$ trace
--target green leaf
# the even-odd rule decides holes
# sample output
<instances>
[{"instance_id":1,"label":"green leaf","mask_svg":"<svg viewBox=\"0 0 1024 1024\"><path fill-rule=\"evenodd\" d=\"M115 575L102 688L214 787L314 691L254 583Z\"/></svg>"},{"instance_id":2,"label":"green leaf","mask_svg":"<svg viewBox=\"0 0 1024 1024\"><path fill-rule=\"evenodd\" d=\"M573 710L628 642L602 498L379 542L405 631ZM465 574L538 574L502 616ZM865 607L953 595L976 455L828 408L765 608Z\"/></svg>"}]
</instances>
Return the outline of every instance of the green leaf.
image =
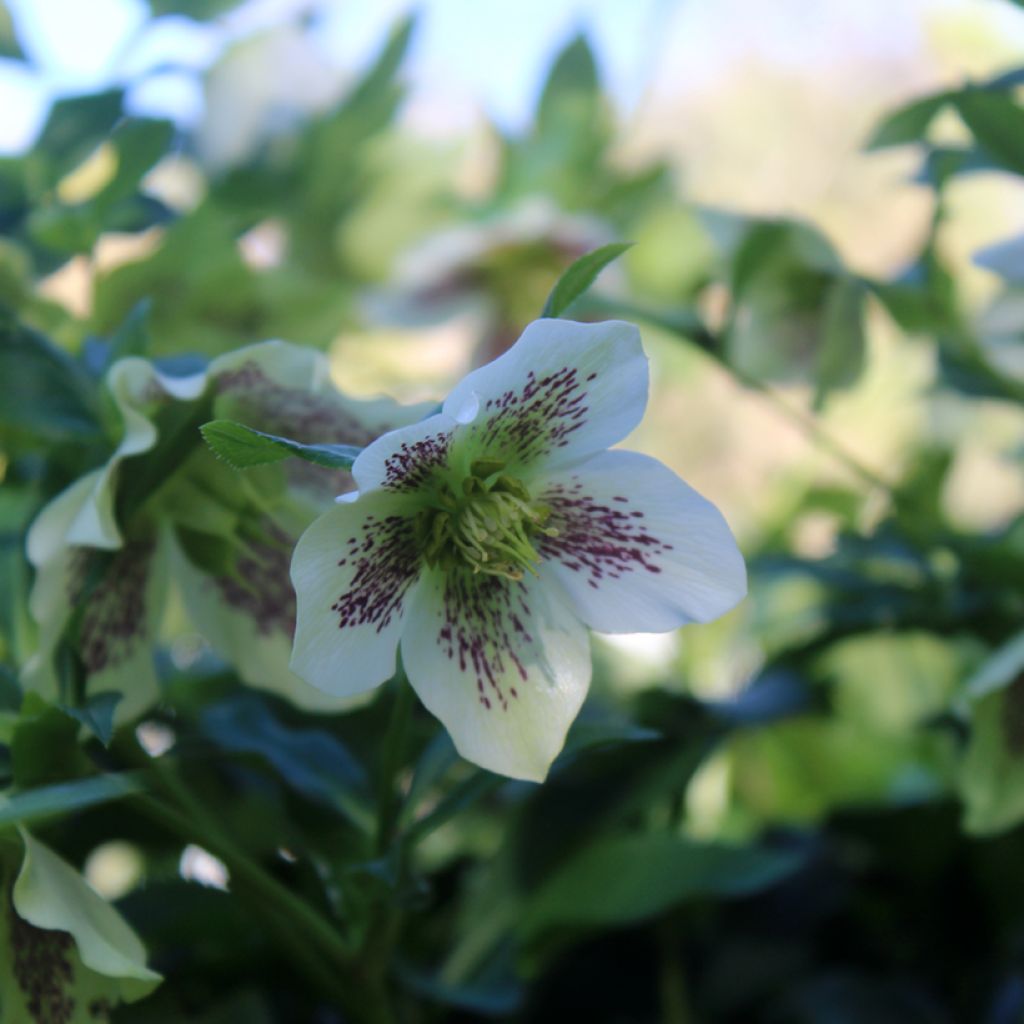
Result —
<instances>
[{"instance_id":1,"label":"green leaf","mask_svg":"<svg viewBox=\"0 0 1024 1024\"><path fill-rule=\"evenodd\" d=\"M41 441L87 443L100 435L95 384L79 364L39 333L18 323L0 309L0 431L8 430L20 435L26 434Z\"/></svg>"},{"instance_id":2,"label":"green leaf","mask_svg":"<svg viewBox=\"0 0 1024 1024\"><path fill-rule=\"evenodd\" d=\"M25 60L25 55L18 40L14 23L7 5L4 0L0 0L0 58L19 60Z\"/></svg>"},{"instance_id":3,"label":"green leaf","mask_svg":"<svg viewBox=\"0 0 1024 1024\"><path fill-rule=\"evenodd\" d=\"M721 898L746 896L776 884L800 869L806 859L803 853L795 850L701 844L669 833L604 837L585 847L546 880L528 901L521 923L528 935L556 925L617 926L631 924L655 917L683 901L708 897Z\"/></svg>"},{"instance_id":4,"label":"green leaf","mask_svg":"<svg viewBox=\"0 0 1024 1024\"><path fill-rule=\"evenodd\" d=\"M1020 632L995 651L964 685L964 708L970 716L970 739L960 767L958 789L964 805L964 829L975 835L997 834L1015 826L1024 820L1024 632Z\"/></svg>"},{"instance_id":5,"label":"green leaf","mask_svg":"<svg viewBox=\"0 0 1024 1024\"><path fill-rule=\"evenodd\" d=\"M135 776L123 773L94 776L23 791L10 796L0 795L0 826L25 825L56 817L64 817L75 811L121 799L142 792L143 788Z\"/></svg>"},{"instance_id":6,"label":"green leaf","mask_svg":"<svg viewBox=\"0 0 1024 1024\"><path fill-rule=\"evenodd\" d=\"M276 719L263 699L253 693L209 707L202 715L203 731L221 748L236 754L251 754L259 756L272 766L289 785L304 796L337 811L363 831L371 831L376 820L370 799L368 781L361 765L341 742L324 730L289 728Z\"/></svg>"},{"instance_id":7,"label":"green leaf","mask_svg":"<svg viewBox=\"0 0 1024 1024\"><path fill-rule=\"evenodd\" d=\"M864 303L866 292L864 285L855 278L847 277L838 279L830 290L824 309L821 341L818 349L815 371L816 390L814 400L815 409L820 409L826 396L830 391L852 384L862 372L865 358Z\"/></svg>"},{"instance_id":8,"label":"green leaf","mask_svg":"<svg viewBox=\"0 0 1024 1024\"><path fill-rule=\"evenodd\" d=\"M1002 166L1018 175L1024 175L1024 110L1006 95L985 90L969 89L956 94L953 99L958 112L980 145Z\"/></svg>"},{"instance_id":9,"label":"green leaf","mask_svg":"<svg viewBox=\"0 0 1024 1024\"><path fill-rule=\"evenodd\" d=\"M123 693L112 691L103 691L90 696L81 707L60 706L62 711L88 728L105 746L109 746L114 727L114 716L116 707L123 697Z\"/></svg>"},{"instance_id":10,"label":"green leaf","mask_svg":"<svg viewBox=\"0 0 1024 1024\"><path fill-rule=\"evenodd\" d=\"M350 469L361 450L355 446L324 444L304 444L282 437L262 432L230 420L215 420L200 426L202 435L213 452L235 469L239 470L279 461L291 456L298 457L318 465L333 468Z\"/></svg>"},{"instance_id":11,"label":"green leaf","mask_svg":"<svg viewBox=\"0 0 1024 1024\"><path fill-rule=\"evenodd\" d=\"M53 185L83 160L102 141L108 136L122 115L123 90L115 89L98 93L58 100L53 106L33 150L44 158L49 169L48 184Z\"/></svg>"},{"instance_id":12,"label":"green leaf","mask_svg":"<svg viewBox=\"0 0 1024 1024\"><path fill-rule=\"evenodd\" d=\"M559 123L564 106L597 96L599 89L597 70L592 50L584 36L580 35L572 40L558 56L551 68L539 100L536 119L541 130L554 127Z\"/></svg>"},{"instance_id":13,"label":"green leaf","mask_svg":"<svg viewBox=\"0 0 1024 1024\"><path fill-rule=\"evenodd\" d=\"M576 260L562 275L548 297L541 315L545 318L559 317L589 288L603 269L632 246L632 242L610 244L595 249Z\"/></svg>"},{"instance_id":14,"label":"green leaf","mask_svg":"<svg viewBox=\"0 0 1024 1024\"><path fill-rule=\"evenodd\" d=\"M865 147L870 151L898 145L910 144L923 141L931 123L942 107L949 102L953 94L941 93L912 102L887 115L875 129Z\"/></svg>"},{"instance_id":15,"label":"green leaf","mask_svg":"<svg viewBox=\"0 0 1024 1024\"><path fill-rule=\"evenodd\" d=\"M149 6L154 17L166 15L181 15L197 21L209 21L237 6L242 0L149 0Z\"/></svg>"}]
</instances>

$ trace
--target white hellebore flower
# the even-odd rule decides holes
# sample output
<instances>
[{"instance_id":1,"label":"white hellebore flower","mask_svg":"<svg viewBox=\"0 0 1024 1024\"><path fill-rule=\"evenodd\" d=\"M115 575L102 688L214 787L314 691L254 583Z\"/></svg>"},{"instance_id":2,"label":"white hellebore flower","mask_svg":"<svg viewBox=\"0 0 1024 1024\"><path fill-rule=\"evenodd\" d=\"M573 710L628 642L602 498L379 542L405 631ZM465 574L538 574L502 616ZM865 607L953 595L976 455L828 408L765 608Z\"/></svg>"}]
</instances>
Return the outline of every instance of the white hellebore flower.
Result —
<instances>
[{"instance_id":1,"label":"white hellebore flower","mask_svg":"<svg viewBox=\"0 0 1024 1024\"><path fill-rule=\"evenodd\" d=\"M298 603L292 670L320 689L347 697L374 687L394 674L399 643L407 676L426 707L443 722L463 757L493 771L528 780L542 781L584 699L592 672L586 627L609 633L667 631L688 622L712 620L734 606L746 593L745 566L730 530L718 510L658 461L638 453L606 450L627 435L641 420L648 392L648 366L636 327L620 322L585 324L549 319L532 323L508 353L460 381L437 415L379 437L359 455L352 470L358 490L318 518L300 538L291 566Z\"/></svg>"}]
</instances>

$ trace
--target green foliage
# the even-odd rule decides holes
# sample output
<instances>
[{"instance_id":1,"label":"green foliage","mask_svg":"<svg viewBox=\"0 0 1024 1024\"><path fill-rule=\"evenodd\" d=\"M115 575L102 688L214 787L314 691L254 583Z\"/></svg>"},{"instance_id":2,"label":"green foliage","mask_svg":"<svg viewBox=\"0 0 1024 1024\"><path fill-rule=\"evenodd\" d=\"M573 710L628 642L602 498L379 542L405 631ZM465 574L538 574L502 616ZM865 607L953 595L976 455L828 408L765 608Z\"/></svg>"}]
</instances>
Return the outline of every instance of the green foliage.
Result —
<instances>
[{"instance_id":1,"label":"green foliage","mask_svg":"<svg viewBox=\"0 0 1024 1024\"><path fill-rule=\"evenodd\" d=\"M681 199L664 165L618 159L620 132L588 40L575 36L553 59L529 127L496 140L496 165L476 183L471 205L453 185L454 152L396 126L414 19L398 23L373 60L330 109L298 120L229 167L202 168L190 130L125 113L126 88L57 100L30 150L0 160L0 890L0 1017L39 1024L12 966L25 939L65 951L68 970L41 976L76 1001L70 1022L168 983L115 1013L128 1024L479 1019L761 1022L1010 1021L1021 1016L1019 937L1024 914L1023 516L979 528L950 499L973 488L978 432L1005 479L1017 480L1024 386L1011 358L1020 341L1021 240L1008 239L973 256L997 276L996 317L982 316L945 243L951 183L978 170L1024 174L1021 70L917 99L884 117L865 145L918 147L917 187L932 192L933 221L902 273L863 277L814 224L701 209ZM749 424L743 402L796 428L813 454L746 489L751 509L739 527L748 562L751 596L733 617L688 629L678 652L657 662L596 643L592 691L544 785L517 783L466 765L431 715L410 705L402 673L371 700L312 695L287 668L296 611L288 567L297 537L341 489L362 447L394 423L395 406L326 398L326 368L236 366L247 392L209 373L202 393L179 401L150 381L113 396L108 374L124 358L159 371L172 390L216 356L271 336L325 349L344 334L347 360L376 362L377 309L398 292L396 257L421 242L424 226L455 230L459 260L398 305L431 306L425 320L472 307L481 360L503 350L533 316L630 319L642 325L667 423L691 424L674 389L714 389L722 422L670 440L718 488ZM116 912L84 885L111 844L140 869ZM942 429L921 428L882 466L862 455L876 415L900 433L904 401ZM208 851L227 870L227 893L181 878L182 849ZM149 0L151 14L213 21L235 7L234 0ZM159 198L150 172L173 155L198 183L185 198ZM971 136L963 145L935 142L942 112L956 113ZM66 302L49 275L88 268L77 302ZM8 9L0 2L0 57L22 57ZM913 390L885 390L888 363L917 367ZM636 238L612 295L599 274L631 246L613 238ZM128 257L99 258L108 238L134 234ZM56 853L18 830L37 827ZM775 433L741 442L771 449Z\"/></svg>"},{"instance_id":2,"label":"green foliage","mask_svg":"<svg viewBox=\"0 0 1024 1024\"><path fill-rule=\"evenodd\" d=\"M352 446L323 444L309 445L262 432L235 422L226 420L217 420L202 425L201 432L211 450L233 468L240 470L279 461L290 456L295 456L323 467L349 469L360 451Z\"/></svg>"},{"instance_id":3,"label":"green foliage","mask_svg":"<svg viewBox=\"0 0 1024 1024\"><path fill-rule=\"evenodd\" d=\"M631 247L632 243L613 243L590 252L576 260L561 276L548 298L541 314L542 317L560 317L591 286L603 269Z\"/></svg>"}]
</instances>

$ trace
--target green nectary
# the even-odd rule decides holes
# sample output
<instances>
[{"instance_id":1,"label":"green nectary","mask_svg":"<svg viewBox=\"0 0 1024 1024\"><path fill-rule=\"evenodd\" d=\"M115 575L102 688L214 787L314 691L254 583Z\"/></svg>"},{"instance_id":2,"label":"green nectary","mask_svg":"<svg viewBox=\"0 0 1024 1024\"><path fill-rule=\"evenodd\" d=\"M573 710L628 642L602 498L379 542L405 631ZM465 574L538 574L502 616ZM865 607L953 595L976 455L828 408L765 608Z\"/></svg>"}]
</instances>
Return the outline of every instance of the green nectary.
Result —
<instances>
[{"instance_id":1,"label":"green nectary","mask_svg":"<svg viewBox=\"0 0 1024 1024\"><path fill-rule=\"evenodd\" d=\"M468 475L459 480L440 482L416 517L415 525L417 545L428 565L450 570L462 567L476 573L501 576L513 580L521 579L525 570L536 575L534 566L540 557L534 545L536 535L556 536L557 530L546 525L551 512L548 507L534 500L522 481L504 472L505 462L494 459L478 459L471 464Z\"/></svg>"}]
</instances>

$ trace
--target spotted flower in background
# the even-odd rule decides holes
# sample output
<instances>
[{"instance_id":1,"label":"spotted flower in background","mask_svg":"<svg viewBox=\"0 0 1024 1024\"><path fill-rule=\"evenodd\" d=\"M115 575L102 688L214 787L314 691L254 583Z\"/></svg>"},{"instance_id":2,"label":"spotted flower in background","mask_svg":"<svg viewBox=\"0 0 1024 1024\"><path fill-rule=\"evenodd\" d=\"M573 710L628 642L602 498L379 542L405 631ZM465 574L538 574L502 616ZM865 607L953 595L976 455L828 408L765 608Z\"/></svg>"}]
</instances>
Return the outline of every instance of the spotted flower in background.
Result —
<instances>
[{"instance_id":1,"label":"spotted flower in background","mask_svg":"<svg viewBox=\"0 0 1024 1024\"><path fill-rule=\"evenodd\" d=\"M508 353L460 381L438 414L378 438L357 459L352 470L358 490L319 517L299 540L291 567L299 605L292 668L313 685L343 697L374 687L394 674L399 645L408 679L428 709L444 723L463 757L491 770L517 778L542 781L584 699L592 672L586 627L609 633L663 631L719 616L741 600L746 588L743 559L720 512L663 465L639 453L606 450L638 425L646 404L649 371L636 328L624 323L581 324L546 319L532 324Z\"/></svg>"},{"instance_id":2,"label":"spotted flower in background","mask_svg":"<svg viewBox=\"0 0 1024 1024\"><path fill-rule=\"evenodd\" d=\"M78 1023L108 1020L113 1009L123 1002L133 1002L149 994L163 979L146 966L146 953L141 940L112 906L97 894L73 867L24 830L0 829L0 991L3 995L3 1021Z\"/></svg>"},{"instance_id":3,"label":"spotted flower in background","mask_svg":"<svg viewBox=\"0 0 1024 1024\"><path fill-rule=\"evenodd\" d=\"M167 607L168 584L175 584L194 629L235 666L243 680L311 709L337 708L340 704L291 674L288 667L296 609L287 571L295 539L336 494L353 486L348 473L297 463L238 474L216 460L201 441L197 426L212 416L223 415L300 439L328 439L363 446L386 430L424 415L424 408L403 409L390 400L356 402L340 394L331 383L326 358L317 351L274 341L250 346L214 360L204 372L183 378L167 377L146 359L119 360L108 373L106 388L117 411L118 446L105 465L75 482L41 511L28 534L28 555L38 571L29 607L40 628L39 647L22 672L26 688L52 700L60 696L54 653L72 623L87 696L112 690L123 694L118 716L128 718L151 703L158 689L151 653Z\"/></svg>"}]
</instances>

